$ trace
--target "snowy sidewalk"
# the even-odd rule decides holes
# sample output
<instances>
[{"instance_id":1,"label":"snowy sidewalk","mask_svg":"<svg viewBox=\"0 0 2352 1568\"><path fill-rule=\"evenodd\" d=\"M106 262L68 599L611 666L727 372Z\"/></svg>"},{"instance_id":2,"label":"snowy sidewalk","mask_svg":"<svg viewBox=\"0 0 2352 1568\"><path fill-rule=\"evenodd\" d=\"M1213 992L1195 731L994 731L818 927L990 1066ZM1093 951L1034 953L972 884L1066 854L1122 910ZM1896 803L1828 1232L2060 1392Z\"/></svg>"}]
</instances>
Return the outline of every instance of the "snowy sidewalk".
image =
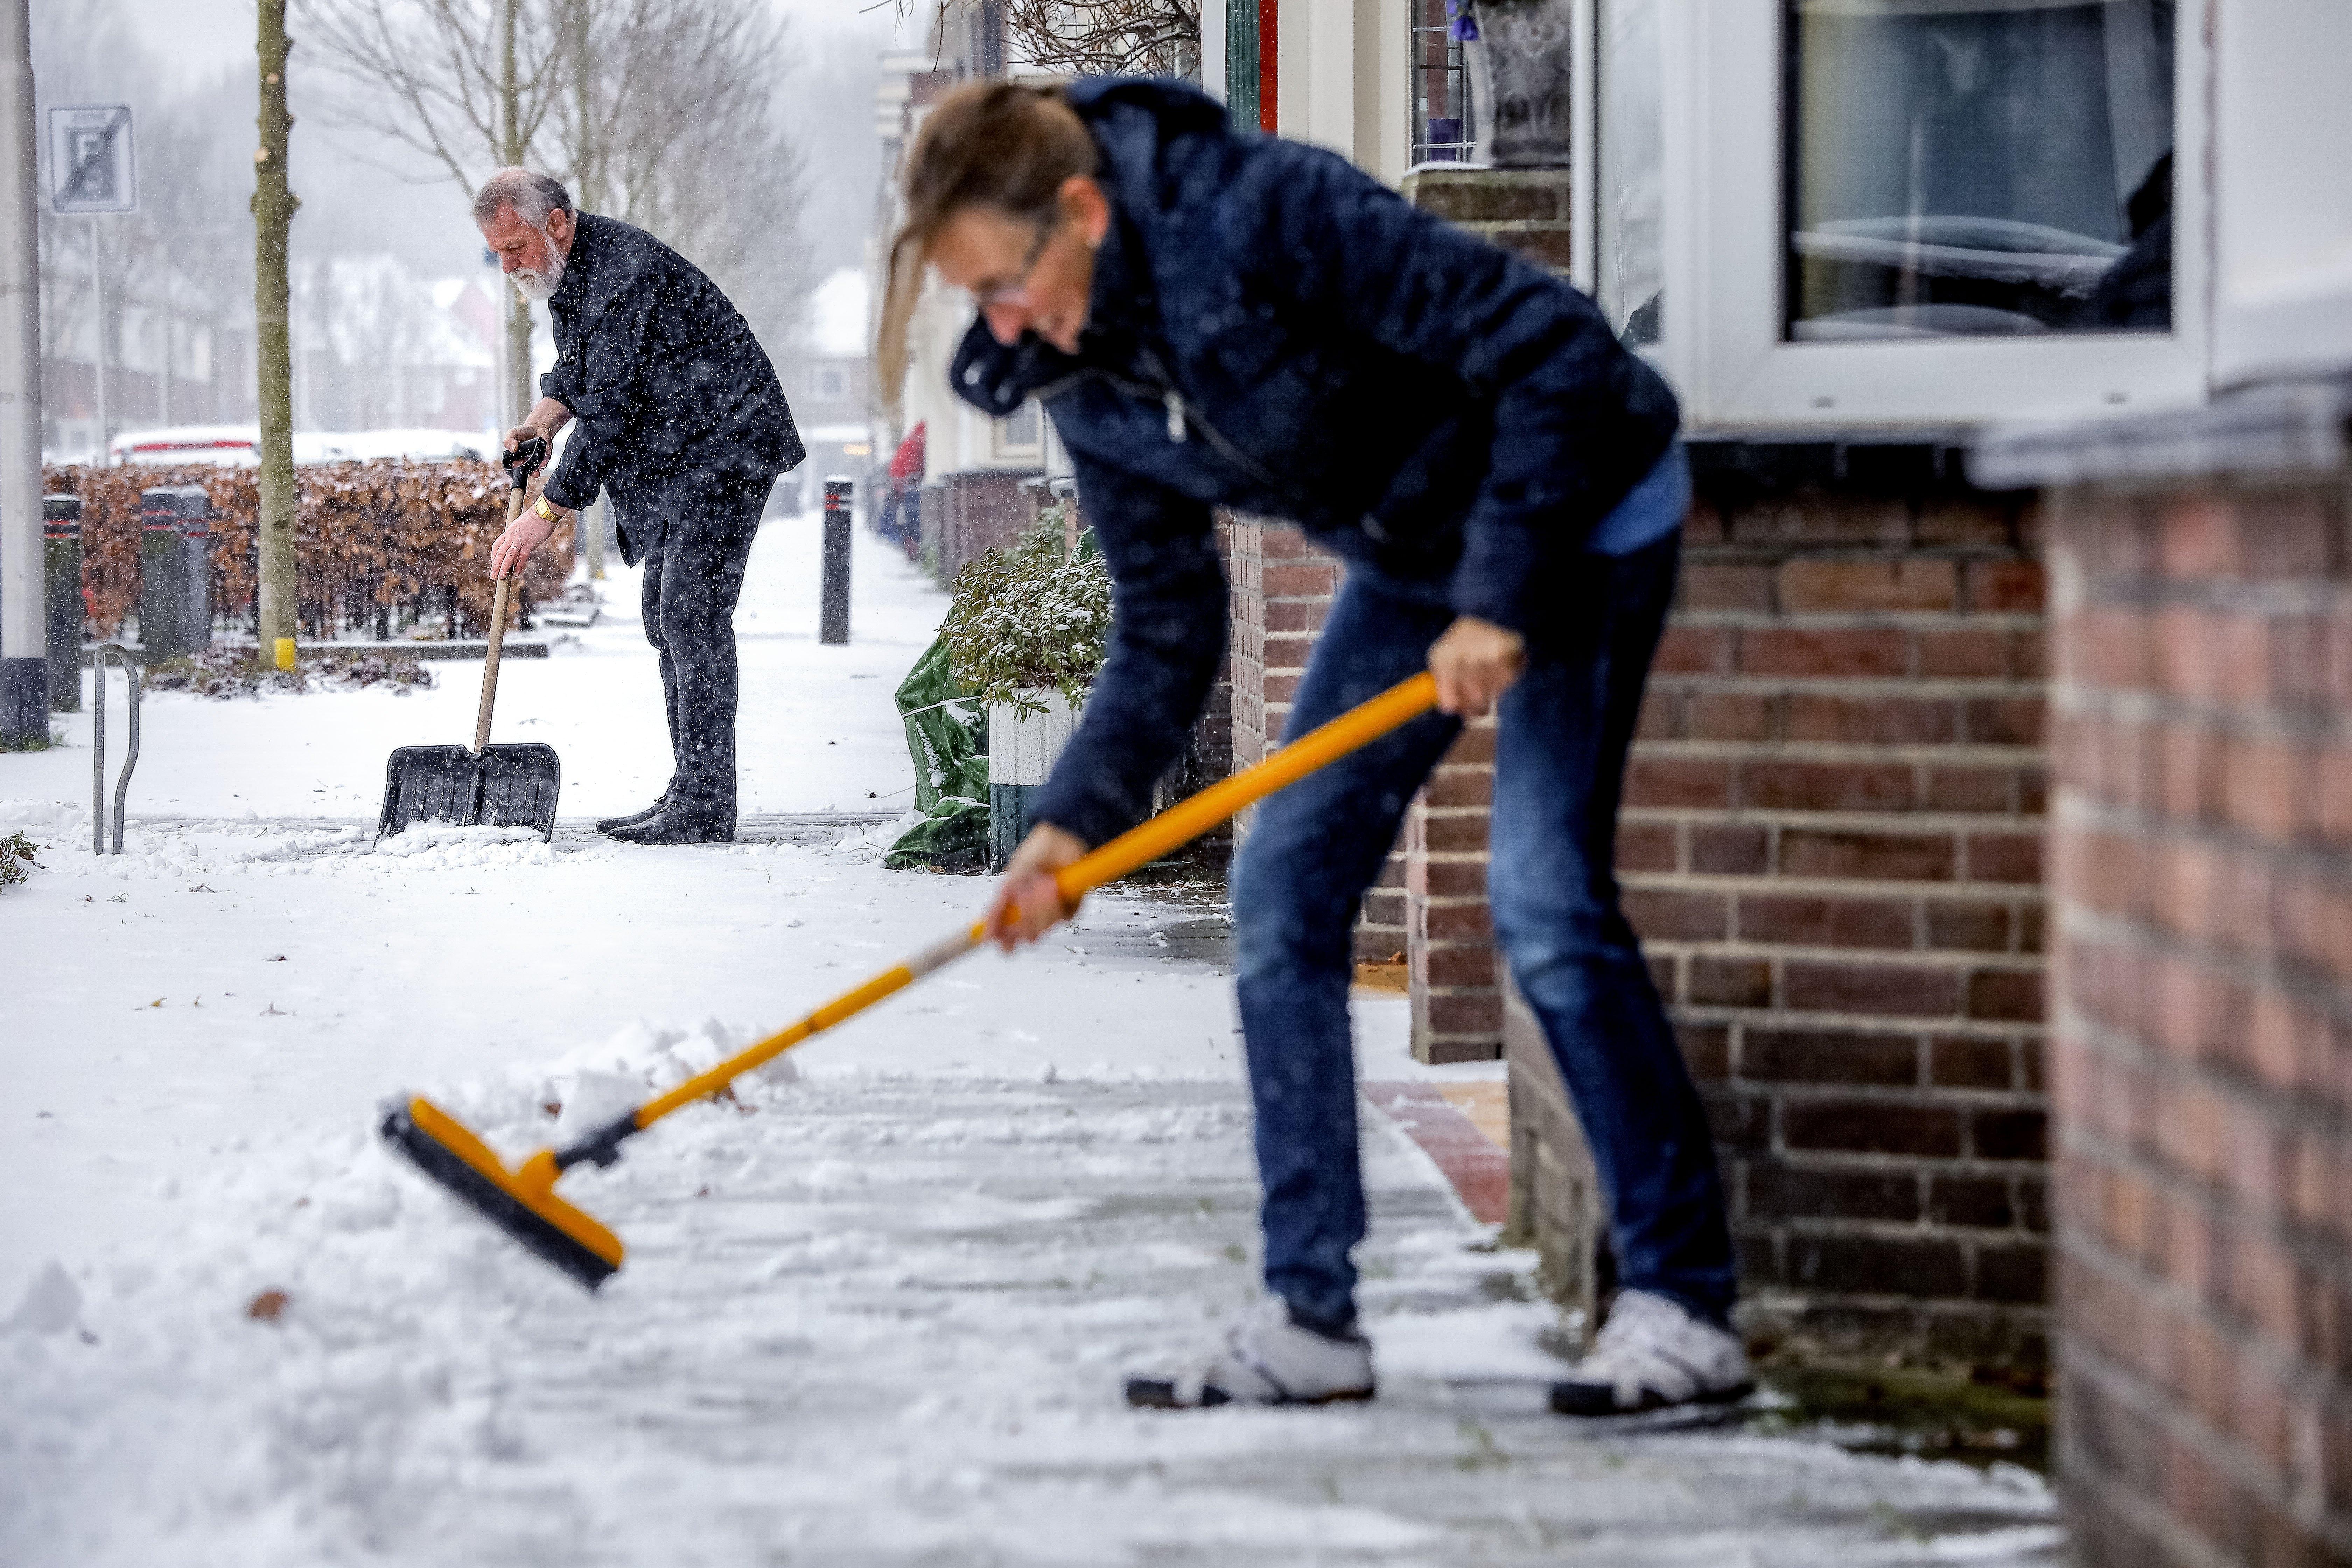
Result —
<instances>
[{"instance_id":1,"label":"snowy sidewalk","mask_svg":"<svg viewBox=\"0 0 2352 1568\"><path fill-rule=\"evenodd\" d=\"M834 993L971 912L983 882L880 870L871 843L662 851L424 830L378 847L350 832L134 827L126 857L93 859L53 808L45 869L0 898L11 954L27 954L0 1048L13 1104L0 1169L0 1562L90 1568L313 1568L319 1564L873 1564L2055 1563L2060 1547L2047 1489L2025 1472L1856 1456L1825 1442L1745 1430L1595 1434L1540 1409L1557 1312L1535 1295L1528 1255L1497 1252L1400 1126L1366 1107L1375 1234L1360 1254L1384 1392L1368 1409L1136 1414L1120 1405L1120 1379L1200 1354L1255 1289L1255 1189L1227 983L1201 959L1216 911L1130 893L1093 899L1066 940L1009 963L983 954L792 1055L797 1075L743 1085L740 1106L688 1110L565 1190L624 1237L629 1263L592 1299L396 1164L372 1136L372 1107L400 1089L433 1091L512 1155L579 1130ZM1400 998L1359 1003L1367 1079L1407 1080ZM287 1296L275 1320L247 1315L268 1290Z\"/></svg>"},{"instance_id":2,"label":"snowy sidewalk","mask_svg":"<svg viewBox=\"0 0 2352 1568\"><path fill-rule=\"evenodd\" d=\"M0 1419L0 1558L28 1563L665 1564L1368 1563L1882 1564L2057 1561L2048 1494L2032 1476L1855 1457L1827 1444L1716 1431L1590 1436L1539 1409L1549 1308L1529 1300L1526 1256L1488 1251L1413 1146L1375 1119L1366 1148L1377 1230L1361 1253L1384 1389L1373 1406L1336 1412L1134 1413L1119 1405L1121 1375L1202 1349L1254 1289L1246 1103L1231 1084L946 1081L898 1075L757 1086L740 1107L685 1112L613 1171L567 1184L631 1247L625 1270L593 1299L470 1219L352 1132L272 1152L192 1213L186 1263L119 1268L90 1287L61 1332L0 1334L10 1412ZM509 1089L467 1101L510 1148L546 1135L545 1112ZM264 1287L288 1295L275 1322L245 1315Z\"/></svg>"}]
</instances>

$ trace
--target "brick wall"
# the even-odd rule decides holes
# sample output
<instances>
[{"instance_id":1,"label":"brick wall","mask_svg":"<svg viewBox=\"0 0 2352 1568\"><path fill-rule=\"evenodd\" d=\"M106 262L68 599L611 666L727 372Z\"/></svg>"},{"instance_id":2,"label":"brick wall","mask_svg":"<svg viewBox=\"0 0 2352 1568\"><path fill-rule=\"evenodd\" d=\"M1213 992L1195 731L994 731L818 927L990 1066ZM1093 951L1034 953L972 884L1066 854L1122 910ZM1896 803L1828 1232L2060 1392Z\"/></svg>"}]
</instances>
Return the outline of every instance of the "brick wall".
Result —
<instances>
[{"instance_id":1,"label":"brick wall","mask_svg":"<svg viewBox=\"0 0 2352 1568\"><path fill-rule=\"evenodd\" d=\"M1404 966L1412 1005L1412 1047L1429 1062L1491 1058L1499 1051L1500 1002L1485 889L1486 819L1493 752L1491 722L1467 730L1408 809L1397 843L1380 879L1366 896L1354 939L1359 963ZM1247 766L1264 758L1284 734L1295 692L1340 580L1343 564L1288 525L1237 516L1227 522L1227 567L1232 592L1230 674L1233 767ZM1235 826L1235 846L1248 830L1246 815Z\"/></svg>"},{"instance_id":2,"label":"brick wall","mask_svg":"<svg viewBox=\"0 0 2352 1568\"><path fill-rule=\"evenodd\" d=\"M923 563L942 584L951 584L961 570L986 550L1008 543L1034 521L1035 505L1024 485L1036 478L1034 474L1011 470L976 470L942 474L919 490Z\"/></svg>"},{"instance_id":3,"label":"brick wall","mask_svg":"<svg viewBox=\"0 0 2352 1568\"><path fill-rule=\"evenodd\" d=\"M1501 962L1495 943L1486 893L1487 850L1496 731L1491 715L1468 726L1409 808L1402 848L1413 1055L1433 1063L1493 1058L1500 1053L1502 1019Z\"/></svg>"},{"instance_id":4,"label":"brick wall","mask_svg":"<svg viewBox=\"0 0 2352 1568\"><path fill-rule=\"evenodd\" d=\"M1231 765L1237 770L1259 763L1282 741L1297 689L1341 577L1343 564L1289 525L1236 514L1225 521L1231 623L1229 665L1232 724ZM1387 963L1400 960L1408 947L1404 860L1400 850L1366 898L1356 937L1357 958L1362 963ZM1235 849L1245 837L1254 811L1235 821L1233 842Z\"/></svg>"},{"instance_id":5,"label":"brick wall","mask_svg":"<svg viewBox=\"0 0 2352 1568\"><path fill-rule=\"evenodd\" d=\"M1797 448L1719 443L1694 447L1702 497L1686 529L1683 578L1630 763L1618 855L1625 900L1714 1120L1752 1323L1798 1333L1831 1351L1894 1349L1937 1360L2038 1359L2045 1316L2046 1199L2042 1048L2042 583L2032 512L2019 499L1972 492L1951 477L1953 455L1933 447ZM1519 1231L1541 1245L1563 1284L1606 1278L1573 1121L1528 1019L1511 1048Z\"/></svg>"},{"instance_id":6,"label":"brick wall","mask_svg":"<svg viewBox=\"0 0 2352 1568\"><path fill-rule=\"evenodd\" d=\"M2056 732L2053 888L2058 938L2055 1030L2063 1317L2060 1462L2082 1562L2095 1568L2352 1563L2352 540L2341 405L2313 437L2334 443L2338 467L2321 475L2077 485L2052 500ZM2194 431L2152 442L2156 462L2174 466Z\"/></svg>"},{"instance_id":7,"label":"brick wall","mask_svg":"<svg viewBox=\"0 0 2352 1568\"><path fill-rule=\"evenodd\" d=\"M1500 1053L1502 1002L1485 889L1486 820L1491 794L1492 727L1481 723L1466 732L1412 804L1387 868L1366 899L1355 942L1360 962L1386 965L1403 960L1412 1005L1412 1045L1416 1055L1430 1062L1490 1058ZM1251 519L1235 519L1228 563L1233 593L1232 693L1234 766L1255 763L1279 740L1297 684L1339 579L1339 563L1290 528ZM1401 187L1406 199L1538 264L1564 272L1569 263L1569 182L1566 171L1423 170L1407 177Z\"/></svg>"}]
</instances>

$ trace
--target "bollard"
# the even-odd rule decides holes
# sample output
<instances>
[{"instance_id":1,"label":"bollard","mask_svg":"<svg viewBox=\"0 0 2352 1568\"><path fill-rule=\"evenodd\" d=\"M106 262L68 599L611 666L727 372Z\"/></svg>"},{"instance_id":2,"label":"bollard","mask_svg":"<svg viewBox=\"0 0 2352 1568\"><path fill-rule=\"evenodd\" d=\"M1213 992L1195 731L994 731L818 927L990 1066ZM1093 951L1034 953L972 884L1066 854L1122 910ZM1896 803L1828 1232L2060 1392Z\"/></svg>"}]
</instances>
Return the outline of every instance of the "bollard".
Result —
<instances>
[{"instance_id":1,"label":"bollard","mask_svg":"<svg viewBox=\"0 0 2352 1568\"><path fill-rule=\"evenodd\" d=\"M47 647L50 709L59 713L81 710L80 646L85 610L82 590L81 500L77 495L44 496L44 559Z\"/></svg>"},{"instance_id":2,"label":"bollard","mask_svg":"<svg viewBox=\"0 0 2352 1568\"><path fill-rule=\"evenodd\" d=\"M184 496L180 516L180 528L185 606L183 626L187 651L206 652L212 645L213 617L212 582L212 510L207 494L191 485L192 497Z\"/></svg>"},{"instance_id":3,"label":"bollard","mask_svg":"<svg viewBox=\"0 0 2352 1568\"><path fill-rule=\"evenodd\" d=\"M210 504L201 486L152 488L142 493L141 592L138 605L141 647L149 663L204 650L210 645Z\"/></svg>"},{"instance_id":4,"label":"bollard","mask_svg":"<svg viewBox=\"0 0 2352 1568\"><path fill-rule=\"evenodd\" d=\"M827 478L824 484L820 642L843 646L849 642L849 626L853 481L845 478Z\"/></svg>"}]
</instances>

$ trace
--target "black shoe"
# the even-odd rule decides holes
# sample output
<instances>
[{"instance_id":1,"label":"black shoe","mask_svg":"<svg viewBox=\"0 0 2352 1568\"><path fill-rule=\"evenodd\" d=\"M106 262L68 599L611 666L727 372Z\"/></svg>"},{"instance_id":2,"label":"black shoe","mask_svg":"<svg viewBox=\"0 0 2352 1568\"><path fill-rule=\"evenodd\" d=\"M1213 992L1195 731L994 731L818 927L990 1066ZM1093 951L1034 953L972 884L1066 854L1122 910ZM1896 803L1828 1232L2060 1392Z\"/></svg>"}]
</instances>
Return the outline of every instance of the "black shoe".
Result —
<instances>
[{"instance_id":1,"label":"black shoe","mask_svg":"<svg viewBox=\"0 0 2352 1568\"><path fill-rule=\"evenodd\" d=\"M668 798L666 794L650 805L634 814L600 820L593 825L596 832L610 835L619 828L634 826L648 822L666 809Z\"/></svg>"},{"instance_id":2,"label":"black shoe","mask_svg":"<svg viewBox=\"0 0 2352 1568\"><path fill-rule=\"evenodd\" d=\"M619 842L641 845L685 845L733 842L736 837L732 819L709 819L666 808L643 822L612 830L608 836Z\"/></svg>"}]
</instances>

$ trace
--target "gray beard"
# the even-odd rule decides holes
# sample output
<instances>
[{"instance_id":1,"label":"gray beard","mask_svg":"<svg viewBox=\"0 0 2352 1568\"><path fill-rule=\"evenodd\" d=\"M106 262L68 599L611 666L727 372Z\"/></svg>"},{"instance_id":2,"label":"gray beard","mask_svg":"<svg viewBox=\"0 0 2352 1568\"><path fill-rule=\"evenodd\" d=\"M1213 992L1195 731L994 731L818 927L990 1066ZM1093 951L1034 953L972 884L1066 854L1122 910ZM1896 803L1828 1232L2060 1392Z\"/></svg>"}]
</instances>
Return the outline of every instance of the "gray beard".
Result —
<instances>
[{"instance_id":1,"label":"gray beard","mask_svg":"<svg viewBox=\"0 0 2352 1568\"><path fill-rule=\"evenodd\" d=\"M560 252L555 251L551 241L549 268L543 273L533 269L519 268L509 276L513 286L523 298L533 302L545 302L560 286L565 270L565 259Z\"/></svg>"}]
</instances>

